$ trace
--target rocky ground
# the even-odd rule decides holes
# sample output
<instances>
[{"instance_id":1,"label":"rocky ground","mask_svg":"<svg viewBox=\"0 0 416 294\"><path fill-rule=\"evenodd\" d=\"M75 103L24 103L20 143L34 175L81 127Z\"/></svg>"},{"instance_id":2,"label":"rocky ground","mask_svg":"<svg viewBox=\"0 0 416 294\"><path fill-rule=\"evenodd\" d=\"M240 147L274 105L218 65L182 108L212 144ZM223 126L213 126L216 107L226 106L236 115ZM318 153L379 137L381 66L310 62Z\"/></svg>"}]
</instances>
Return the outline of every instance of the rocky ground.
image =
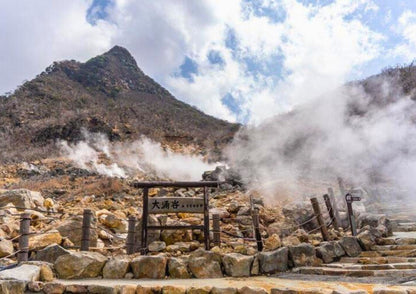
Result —
<instances>
[{"instance_id":1,"label":"rocky ground","mask_svg":"<svg viewBox=\"0 0 416 294\"><path fill-rule=\"evenodd\" d=\"M138 221L136 227L136 243L140 245L140 234L142 206L142 191L132 187L132 180L161 180L151 175L139 174L134 178L123 179L107 177L75 166L66 159L57 158L40 161L2 166L0 170L0 266L0 278L24 280L24 285L34 292L59 293L60 286L48 286L55 278L68 279L96 278L115 279L211 278L268 275L289 271L296 274L322 275L328 273L357 271L359 267L323 266L338 261L344 262L350 258L363 256L363 250L372 250L376 247L397 244L386 240L392 233L392 224L385 216L370 214L364 210L365 205L357 206L356 212L359 219L360 235L351 238L349 231L329 226L329 241L323 241L316 220L308 221L313 215L309 199L283 205L267 205L259 192L246 190L236 175L229 171L224 178L229 182L210 190L210 215L216 214L220 215L221 246L214 246L211 241L211 251L204 251L202 230L162 230L149 233L149 252L147 256L126 254L127 218L134 215ZM30 213L29 262L16 265L16 253L18 249L20 215L24 212ZM150 225L162 225L203 224L203 216L198 214L179 213L163 215L151 215L148 220ZM87 208L93 211L92 229L90 233L91 247L89 252L80 252L82 220L82 212ZM149 197L172 195L183 197L202 197L203 189L181 189L150 189ZM260 231L263 238L264 250L259 253L253 234L253 220L252 215L254 208L260 212ZM341 226L348 226L342 201L338 201ZM221 169L203 174L204 180L217 180ZM322 200L320 205L327 224L329 220ZM3 288L14 287L4 283Z\"/></svg>"}]
</instances>

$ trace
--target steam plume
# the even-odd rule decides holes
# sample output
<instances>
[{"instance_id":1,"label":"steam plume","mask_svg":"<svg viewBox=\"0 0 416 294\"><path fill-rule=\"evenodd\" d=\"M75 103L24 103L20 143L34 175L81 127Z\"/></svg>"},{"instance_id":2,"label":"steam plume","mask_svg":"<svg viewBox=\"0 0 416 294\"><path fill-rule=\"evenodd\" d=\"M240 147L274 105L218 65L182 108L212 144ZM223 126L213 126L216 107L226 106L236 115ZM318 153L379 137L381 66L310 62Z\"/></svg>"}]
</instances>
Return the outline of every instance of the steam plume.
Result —
<instances>
[{"instance_id":1,"label":"steam plume","mask_svg":"<svg viewBox=\"0 0 416 294\"><path fill-rule=\"evenodd\" d=\"M133 142L119 143L111 144L107 137L102 134L93 133L83 130L84 141L73 144L63 141L59 143L63 154L76 163L79 167L95 171L101 174L113 177L123 177L132 176L138 173L143 173L165 179L180 180L200 180L203 172L215 168L215 164L209 164L205 162L201 156L176 153L168 149L162 148L161 144L144 137L139 140ZM106 160L101 159L105 154Z\"/></svg>"},{"instance_id":2,"label":"steam plume","mask_svg":"<svg viewBox=\"0 0 416 294\"><path fill-rule=\"evenodd\" d=\"M249 126L240 132L226 152L230 165L239 171L248 185L263 192L270 198L298 198L312 192L314 188L310 183L323 183L319 188L321 193L325 192L323 188L336 181L337 176L345 177L351 184L373 187L385 184L407 191L400 196L413 197L416 191L416 182L413 178L416 174L416 129L415 124L416 104L410 97L402 94L394 79L388 79L382 76L373 77L367 84L355 83L343 87L299 107L295 110L278 116L257 126Z\"/></svg>"}]
</instances>

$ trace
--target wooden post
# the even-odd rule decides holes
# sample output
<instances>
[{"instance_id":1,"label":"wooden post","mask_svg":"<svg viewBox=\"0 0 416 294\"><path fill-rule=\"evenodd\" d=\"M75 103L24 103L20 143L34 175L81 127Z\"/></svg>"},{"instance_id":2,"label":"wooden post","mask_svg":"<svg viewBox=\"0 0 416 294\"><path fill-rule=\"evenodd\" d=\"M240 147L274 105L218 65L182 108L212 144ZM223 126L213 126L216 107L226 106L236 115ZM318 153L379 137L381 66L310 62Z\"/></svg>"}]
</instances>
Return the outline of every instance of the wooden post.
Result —
<instances>
[{"instance_id":1,"label":"wooden post","mask_svg":"<svg viewBox=\"0 0 416 294\"><path fill-rule=\"evenodd\" d=\"M208 187L205 186L204 189L204 237L205 249L208 250L210 249L209 238L209 200Z\"/></svg>"},{"instance_id":2,"label":"wooden post","mask_svg":"<svg viewBox=\"0 0 416 294\"><path fill-rule=\"evenodd\" d=\"M320 228L323 240L325 241L329 241L329 236L327 228L323 218L321 212L318 201L316 197L310 199L311 201L315 216L316 216L318 224Z\"/></svg>"},{"instance_id":3,"label":"wooden post","mask_svg":"<svg viewBox=\"0 0 416 294\"><path fill-rule=\"evenodd\" d=\"M253 219L253 223L255 236L257 244L257 248L260 253L263 249L263 245L262 238L260 231L259 224L259 213L257 209L255 209L254 208L252 217Z\"/></svg>"},{"instance_id":4,"label":"wooden post","mask_svg":"<svg viewBox=\"0 0 416 294\"><path fill-rule=\"evenodd\" d=\"M141 254L143 254L143 255L147 253L147 232L148 212L148 196L149 188L145 187L144 189L143 187L143 211L142 215L141 234Z\"/></svg>"},{"instance_id":5,"label":"wooden post","mask_svg":"<svg viewBox=\"0 0 416 294\"><path fill-rule=\"evenodd\" d=\"M90 242L90 231L91 227L92 211L89 209L84 209L83 214L82 231L81 246L80 250L83 251L87 251L89 250Z\"/></svg>"},{"instance_id":6,"label":"wooden post","mask_svg":"<svg viewBox=\"0 0 416 294\"><path fill-rule=\"evenodd\" d=\"M332 207L334 211L336 220L337 220L338 226L342 225L341 224L341 219L340 217L338 208L337 203L335 199L334 192L332 188L330 187L329 186L328 191L329 198L332 204Z\"/></svg>"},{"instance_id":7,"label":"wooden post","mask_svg":"<svg viewBox=\"0 0 416 294\"><path fill-rule=\"evenodd\" d=\"M136 219L135 217L131 215L128 219L128 232L126 240L126 251L128 255L133 254L135 251L135 232Z\"/></svg>"},{"instance_id":8,"label":"wooden post","mask_svg":"<svg viewBox=\"0 0 416 294\"><path fill-rule=\"evenodd\" d=\"M334 209L333 208L333 204L332 206L330 198L328 194L323 195L323 196L325 203L327 209L332 223L333 228L337 230L339 229L339 227L337 219L335 215Z\"/></svg>"},{"instance_id":9,"label":"wooden post","mask_svg":"<svg viewBox=\"0 0 416 294\"><path fill-rule=\"evenodd\" d=\"M31 222L30 213L22 213L20 223L20 230L19 245L18 262L23 262L28 260L29 246L30 220Z\"/></svg>"},{"instance_id":10,"label":"wooden post","mask_svg":"<svg viewBox=\"0 0 416 294\"><path fill-rule=\"evenodd\" d=\"M356 224L355 217L353 212L352 203L353 202L351 198L352 198L350 194L347 194L345 197L347 205L347 209L348 217L350 225L352 236L356 236L357 234Z\"/></svg>"},{"instance_id":11,"label":"wooden post","mask_svg":"<svg viewBox=\"0 0 416 294\"><path fill-rule=\"evenodd\" d=\"M220 236L220 218L219 214L213 214L212 218L213 220L213 238L214 246L219 246L221 245Z\"/></svg>"}]
</instances>

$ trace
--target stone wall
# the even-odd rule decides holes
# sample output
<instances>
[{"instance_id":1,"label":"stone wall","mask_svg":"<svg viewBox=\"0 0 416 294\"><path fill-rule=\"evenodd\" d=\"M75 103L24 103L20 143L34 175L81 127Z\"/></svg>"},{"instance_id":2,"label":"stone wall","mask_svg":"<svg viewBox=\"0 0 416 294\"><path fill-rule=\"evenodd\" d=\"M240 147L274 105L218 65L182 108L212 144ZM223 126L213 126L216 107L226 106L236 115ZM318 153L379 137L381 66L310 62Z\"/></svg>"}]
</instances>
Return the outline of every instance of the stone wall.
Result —
<instances>
[{"instance_id":1,"label":"stone wall","mask_svg":"<svg viewBox=\"0 0 416 294\"><path fill-rule=\"evenodd\" d=\"M217 278L226 276L237 277L244 277L288 271L293 267L310 266L316 266L337 260L343 256L358 256L361 252L360 239L355 237L344 237L338 241L322 242L317 248L307 243L284 247L271 251L258 253L254 255L245 255L238 253L219 254L215 252L199 249L186 256L173 257L163 254L144 256L137 255L129 256L120 256L108 258L96 252L75 252L67 251L56 259L54 266L57 276L62 279L77 279L103 277L109 279L132 278L137 279L148 278L146 279L182 278Z\"/></svg>"}]
</instances>

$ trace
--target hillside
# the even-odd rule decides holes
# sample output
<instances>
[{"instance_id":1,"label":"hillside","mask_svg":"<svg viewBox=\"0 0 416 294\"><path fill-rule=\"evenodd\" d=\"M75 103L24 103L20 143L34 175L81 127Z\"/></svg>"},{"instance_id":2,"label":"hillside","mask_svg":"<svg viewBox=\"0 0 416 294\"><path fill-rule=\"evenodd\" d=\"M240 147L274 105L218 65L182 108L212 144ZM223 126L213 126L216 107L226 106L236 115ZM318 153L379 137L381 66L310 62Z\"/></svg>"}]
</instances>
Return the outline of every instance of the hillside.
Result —
<instances>
[{"instance_id":1,"label":"hillside","mask_svg":"<svg viewBox=\"0 0 416 294\"><path fill-rule=\"evenodd\" d=\"M82 139L81 129L85 128L91 132L100 132L106 134L111 141L122 141L138 139L142 135L166 144L175 143L198 146L202 150L214 151L217 155L221 147L231 139L240 126L207 115L175 98L165 89L142 72L129 52L122 47L116 46L108 52L93 58L84 63L69 61L56 62L32 80L25 83L10 96L0 98L0 161L5 162L36 159L58 154L54 144L58 138L73 142Z\"/></svg>"}]
</instances>

